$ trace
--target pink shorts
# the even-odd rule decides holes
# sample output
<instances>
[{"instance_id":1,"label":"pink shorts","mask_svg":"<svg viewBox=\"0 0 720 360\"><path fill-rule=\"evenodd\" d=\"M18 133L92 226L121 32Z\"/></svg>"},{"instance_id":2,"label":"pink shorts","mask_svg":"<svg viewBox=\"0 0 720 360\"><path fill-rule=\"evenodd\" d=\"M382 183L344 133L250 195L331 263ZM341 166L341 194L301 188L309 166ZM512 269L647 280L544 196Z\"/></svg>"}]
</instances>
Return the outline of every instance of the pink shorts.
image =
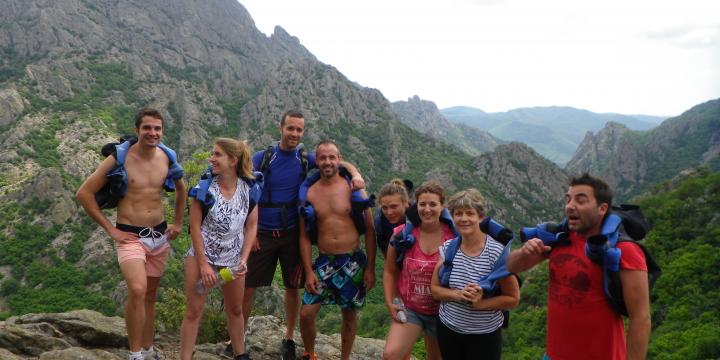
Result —
<instances>
[{"instance_id":1,"label":"pink shorts","mask_svg":"<svg viewBox=\"0 0 720 360\"><path fill-rule=\"evenodd\" d=\"M153 240L159 244L156 248L152 249L144 244L139 240L135 242L122 244L116 244L118 262L121 264L129 260L136 259L144 260L146 273L146 277L162 277L166 266L167 257L169 253L170 246L164 239L164 233L167 226L165 222L151 228L149 227L144 228L123 224L117 224L116 227L123 231L134 233L152 244ZM153 239L153 234L158 236Z\"/></svg>"}]
</instances>

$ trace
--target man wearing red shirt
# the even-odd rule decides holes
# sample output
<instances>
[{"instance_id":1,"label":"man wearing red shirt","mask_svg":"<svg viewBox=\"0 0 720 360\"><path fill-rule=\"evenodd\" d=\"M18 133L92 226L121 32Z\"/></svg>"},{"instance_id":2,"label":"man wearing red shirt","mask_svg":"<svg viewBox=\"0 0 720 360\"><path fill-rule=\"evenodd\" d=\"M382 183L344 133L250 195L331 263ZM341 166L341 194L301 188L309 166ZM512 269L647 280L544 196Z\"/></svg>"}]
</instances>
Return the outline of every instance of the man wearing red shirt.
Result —
<instances>
[{"instance_id":1,"label":"man wearing red shirt","mask_svg":"<svg viewBox=\"0 0 720 360\"><path fill-rule=\"evenodd\" d=\"M549 258L549 269L546 358L553 360L576 359L645 359L651 326L649 312L649 295L647 267L642 250L632 242L620 242L621 256L619 276L622 284L623 296L628 312L628 330L625 338L623 318L610 306L603 289L603 267L589 259L585 252L586 238L600 234L603 221L611 206L613 192L605 182L587 174L571 179L569 189L565 197L564 211L568 221L570 245L552 247L543 245L542 240L536 238L528 240L520 249L513 251L508 261L508 270L518 273L528 270L544 260Z\"/></svg>"}]
</instances>

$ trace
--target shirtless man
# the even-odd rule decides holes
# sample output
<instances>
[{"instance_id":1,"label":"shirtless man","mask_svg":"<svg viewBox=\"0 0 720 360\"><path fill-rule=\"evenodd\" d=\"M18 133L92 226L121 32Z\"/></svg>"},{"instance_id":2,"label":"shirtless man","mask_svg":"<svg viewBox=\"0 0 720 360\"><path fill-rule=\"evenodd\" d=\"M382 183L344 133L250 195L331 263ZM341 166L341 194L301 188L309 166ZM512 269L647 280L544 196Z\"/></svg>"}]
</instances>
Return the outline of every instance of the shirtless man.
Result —
<instances>
[{"instance_id":1,"label":"shirtless man","mask_svg":"<svg viewBox=\"0 0 720 360\"><path fill-rule=\"evenodd\" d=\"M300 246L301 258L306 278L305 288L300 315L300 328L305 350L302 359L315 360L316 356L314 352L316 334L315 319L322 304L336 304L340 306L343 318L341 332L341 359L349 359L357 328L357 312L364 304L365 293L375 285L374 267L376 246L371 213L369 209L364 211L366 256L360 249L360 238L351 216L351 196L352 190L346 179L339 174L340 154L336 144L328 140L318 144L316 148L316 163L320 170L320 179L308 189L307 196L308 201L313 204L317 223L317 245L320 254L313 264L311 260L311 241L305 229L305 221L301 216L300 223Z\"/></svg>"},{"instance_id":2,"label":"shirtless man","mask_svg":"<svg viewBox=\"0 0 720 360\"><path fill-rule=\"evenodd\" d=\"M106 175L117 166L115 156L108 156L77 190L77 200L91 218L102 227L115 242L120 268L129 290L125 313L131 360L143 360L146 354L153 358L159 356L152 347L154 335L154 322L156 293L170 247L167 241L177 237L181 228L186 199L186 188L182 178L182 170L174 171L172 175L175 187L174 224L165 223L162 201L162 192L169 173L169 157L165 151L172 151L162 145L163 119L157 110L144 108L135 116L135 131L138 141L128 148L124 165L127 175L127 192L117 205L117 222L116 226L103 214L94 196L108 181Z\"/></svg>"}]
</instances>

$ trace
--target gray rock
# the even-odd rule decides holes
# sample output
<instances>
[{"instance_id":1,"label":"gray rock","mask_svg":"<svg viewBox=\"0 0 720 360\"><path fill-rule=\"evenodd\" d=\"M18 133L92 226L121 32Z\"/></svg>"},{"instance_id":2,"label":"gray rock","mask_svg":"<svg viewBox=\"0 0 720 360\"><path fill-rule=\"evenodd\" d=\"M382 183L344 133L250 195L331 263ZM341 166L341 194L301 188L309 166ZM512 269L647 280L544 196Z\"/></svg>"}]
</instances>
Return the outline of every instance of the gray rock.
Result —
<instances>
[{"instance_id":1,"label":"gray rock","mask_svg":"<svg viewBox=\"0 0 720 360\"><path fill-rule=\"evenodd\" d=\"M39 360L121 360L124 358L103 350L95 349L91 350L77 347L72 347L67 349L50 351L43 353L39 356Z\"/></svg>"},{"instance_id":2,"label":"gray rock","mask_svg":"<svg viewBox=\"0 0 720 360\"><path fill-rule=\"evenodd\" d=\"M0 126L4 126L11 123L21 114L25 107L23 100L17 90L13 89L4 89L0 91Z\"/></svg>"},{"instance_id":3,"label":"gray rock","mask_svg":"<svg viewBox=\"0 0 720 360\"><path fill-rule=\"evenodd\" d=\"M0 324L0 347L8 350L16 354L21 354L33 356L37 356L47 351L63 349L73 346L65 339L48 336L44 333L35 331L32 326L28 327L18 324L14 324L7 321L3 324Z\"/></svg>"},{"instance_id":4,"label":"gray rock","mask_svg":"<svg viewBox=\"0 0 720 360\"><path fill-rule=\"evenodd\" d=\"M127 343L127 334L125 328L125 323L123 319L119 317L107 317L97 312L89 310L78 310L65 313L35 314L22 315L13 321L17 324L29 324L41 322L45 322L53 325L67 337L73 339L79 343L96 347L125 347Z\"/></svg>"}]
</instances>

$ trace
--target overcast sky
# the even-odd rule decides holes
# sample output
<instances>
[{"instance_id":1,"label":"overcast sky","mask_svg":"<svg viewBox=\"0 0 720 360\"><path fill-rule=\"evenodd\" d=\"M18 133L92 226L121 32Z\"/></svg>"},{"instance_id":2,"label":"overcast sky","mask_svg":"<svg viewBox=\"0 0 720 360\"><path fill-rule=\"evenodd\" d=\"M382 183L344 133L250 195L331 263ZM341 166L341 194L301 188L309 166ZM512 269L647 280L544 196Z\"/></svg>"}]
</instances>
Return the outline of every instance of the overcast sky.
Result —
<instances>
[{"instance_id":1,"label":"overcast sky","mask_svg":"<svg viewBox=\"0 0 720 360\"><path fill-rule=\"evenodd\" d=\"M414 95L433 101L441 108L459 105L476 107L489 112L505 111L520 107L562 105L597 111L629 114L676 115L701 102L720 97L720 0L443 0L372 0L354 1L332 0L240 0L250 13L259 29L269 35L277 24L293 35L321 61L337 68L351 80L368 87L377 88L391 101L404 100Z\"/></svg>"}]
</instances>

